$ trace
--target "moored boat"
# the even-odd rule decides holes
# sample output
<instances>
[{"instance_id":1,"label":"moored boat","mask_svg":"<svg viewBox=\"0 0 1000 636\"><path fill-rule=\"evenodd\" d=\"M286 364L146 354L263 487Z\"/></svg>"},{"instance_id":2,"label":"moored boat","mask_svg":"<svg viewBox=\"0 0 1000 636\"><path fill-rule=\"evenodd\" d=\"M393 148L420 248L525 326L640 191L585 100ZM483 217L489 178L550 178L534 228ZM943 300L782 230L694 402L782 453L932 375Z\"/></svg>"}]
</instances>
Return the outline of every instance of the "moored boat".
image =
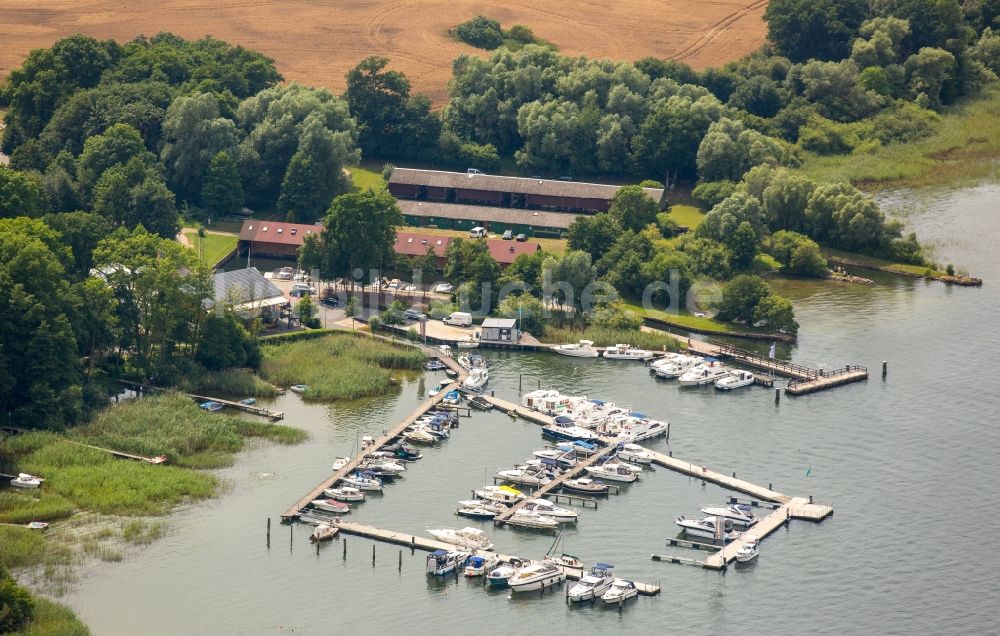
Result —
<instances>
[{"instance_id":1,"label":"moored boat","mask_svg":"<svg viewBox=\"0 0 1000 636\"><path fill-rule=\"evenodd\" d=\"M515 487L505 486L486 486L473 491L474 498L478 499L506 504L513 504L527 496Z\"/></svg>"},{"instance_id":2,"label":"moored boat","mask_svg":"<svg viewBox=\"0 0 1000 636\"><path fill-rule=\"evenodd\" d=\"M487 368L479 367L471 370L468 376L463 383L463 388L474 391L479 391L486 385L489 380L489 375L486 369Z\"/></svg>"},{"instance_id":3,"label":"moored boat","mask_svg":"<svg viewBox=\"0 0 1000 636\"><path fill-rule=\"evenodd\" d=\"M543 468L536 466L526 465L510 469L498 471L497 476L512 483L521 484L532 486L539 486L548 483L551 479Z\"/></svg>"},{"instance_id":4,"label":"moored boat","mask_svg":"<svg viewBox=\"0 0 1000 636\"><path fill-rule=\"evenodd\" d=\"M428 528L427 532L440 541L458 546L464 548L479 550L492 550L493 544L488 535L483 531L476 528L466 527L461 529L445 528Z\"/></svg>"},{"instance_id":5,"label":"moored boat","mask_svg":"<svg viewBox=\"0 0 1000 636\"><path fill-rule=\"evenodd\" d=\"M289 389L295 393L301 394L308 390L308 385L302 384L290 385Z\"/></svg>"},{"instance_id":6,"label":"moored boat","mask_svg":"<svg viewBox=\"0 0 1000 636\"><path fill-rule=\"evenodd\" d=\"M469 558L464 569L464 573L466 577L470 577L483 576L488 571L494 567L499 563L499 558L494 556L492 557L487 557L475 555Z\"/></svg>"},{"instance_id":7,"label":"moored boat","mask_svg":"<svg viewBox=\"0 0 1000 636\"><path fill-rule=\"evenodd\" d=\"M754 560L759 554L759 539L754 536L748 536L746 541L738 550L735 557L738 562L744 563Z\"/></svg>"},{"instance_id":8,"label":"moored boat","mask_svg":"<svg viewBox=\"0 0 1000 636\"><path fill-rule=\"evenodd\" d=\"M539 590L565 581L566 577L565 573L555 565L543 562L530 564L519 569L510 576L508 584L512 591L521 592Z\"/></svg>"},{"instance_id":9,"label":"moored boat","mask_svg":"<svg viewBox=\"0 0 1000 636\"><path fill-rule=\"evenodd\" d=\"M692 368L679 377L679 382L681 386L700 386L708 384L714 384L716 381L729 376L730 370L727 369L719 362L709 358L701 365Z\"/></svg>"},{"instance_id":10,"label":"moored boat","mask_svg":"<svg viewBox=\"0 0 1000 636\"><path fill-rule=\"evenodd\" d=\"M351 459L350 457L339 457L341 458L336 458L332 465L332 470L336 471L341 469L349 463Z\"/></svg>"},{"instance_id":11,"label":"moored boat","mask_svg":"<svg viewBox=\"0 0 1000 636\"><path fill-rule=\"evenodd\" d=\"M732 390L752 385L755 381L755 377L753 373L742 370L732 370L728 376L716 380L714 384L716 389L723 390Z\"/></svg>"},{"instance_id":12,"label":"moored boat","mask_svg":"<svg viewBox=\"0 0 1000 636\"><path fill-rule=\"evenodd\" d=\"M351 475L344 477L341 481L348 485L363 491L374 491L381 492L383 489L383 484L381 480L368 471L360 471L360 470Z\"/></svg>"},{"instance_id":13,"label":"moored boat","mask_svg":"<svg viewBox=\"0 0 1000 636\"><path fill-rule=\"evenodd\" d=\"M626 443L619 446L616 454L619 459L637 464L648 465L652 463L654 455L643 447L632 443Z\"/></svg>"},{"instance_id":14,"label":"moored boat","mask_svg":"<svg viewBox=\"0 0 1000 636\"><path fill-rule=\"evenodd\" d=\"M603 356L608 359L623 360L631 360L646 361L654 357L656 353L652 351L640 349L626 344L617 344L605 349Z\"/></svg>"},{"instance_id":15,"label":"moored boat","mask_svg":"<svg viewBox=\"0 0 1000 636\"><path fill-rule=\"evenodd\" d=\"M637 469L621 463L615 462L606 462L605 464L587 467L587 472L594 477L599 477L605 480L629 483L635 482L638 478Z\"/></svg>"},{"instance_id":16,"label":"moored boat","mask_svg":"<svg viewBox=\"0 0 1000 636\"><path fill-rule=\"evenodd\" d=\"M579 581L568 590L567 597L570 602L581 602L601 597L611 586L614 580L613 565L598 562L588 573L581 577Z\"/></svg>"},{"instance_id":17,"label":"moored boat","mask_svg":"<svg viewBox=\"0 0 1000 636\"><path fill-rule=\"evenodd\" d=\"M574 479L567 479L561 486L562 489L570 492L592 495L607 495L609 491L609 486L601 481L585 477Z\"/></svg>"},{"instance_id":18,"label":"moored boat","mask_svg":"<svg viewBox=\"0 0 1000 636\"><path fill-rule=\"evenodd\" d=\"M594 432L578 426L573 425L571 419L560 416L556 418L555 423L543 427L542 431L543 435L557 440L568 441L588 441L595 442L600 440L600 435ZM559 419L568 420L570 422L562 421Z\"/></svg>"},{"instance_id":19,"label":"moored boat","mask_svg":"<svg viewBox=\"0 0 1000 636\"><path fill-rule=\"evenodd\" d=\"M362 502L366 499L363 492L356 488L348 486L337 488L330 488L324 489L324 493L327 497L344 502Z\"/></svg>"},{"instance_id":20,"label":"moored boat","mask_svg":"<svg viewBox=\"0 0 1000 636\"><path fill-rule=\"evenodd\" d=\"M720 517L729 521L735 526L740 527L749 527L756 523L758 520L750 505L746 504L732 504L724 506L701 508L701 512L709 516Z\"/></svg>"},{"instance_id":21,"label":"moored boat","mask_svg":"<svg viewBox=\"0 0 1000 636\"><path fill-rule=\"evenodd\" d=\"M508 562L502 563L487 572L486 578L488 585L492 588L508 588L509 580L518 570L527 564L519 559L512 559Z\"/></svg>"},{"instance_id":22,"label":"moored boat","mask_svg":"<svg viewBox=\"0 0 1000 636\"><path fill-rule=\"evenodd\" d=\"M638 590L634 582L622 579L615 579L609 588L601 598L604 604L609 604L622 603L625 601L638 596Z\"/></svg>"},{"instance_id":23,"label":"moored boat","mask_svg":"<svg viewBox=\"0 0 1000 636\"><path fill-rule=\"evenodd\" d=\"M457 515L478 520L491 520L495 518L498 513L495 507L482 504L461 505L456 511Z\"/></svg>"},{"instance_id":24,"label":"moored boat","mask_svg":"<svg viewBox=\"0 0 1000 636\"><path fill-rule=\"evenodd\" d=\"M490 401L485 398L481 396L474 396L468 400L469 406L478 410L489 411L493 409L494 405Z\"/></svg>"},{"instance_id":25,"label":"moored boat","mask_svg":"<svg viewBox=\"0 0 1000 636\"><path fill-rule=\"evenodd\" d=\"M457 551L436 550L427 556L426 561L426 570L427 574L438 576L442 576L452 573L458 568L464 566L469 556L468 553Z\"/></svg>"},{"instance_id":26,"label":"moored boat","mask_svg":"<svg viewBox=\"0 0 1000 636\"><path fill-rule=\"evenodd\" d=\"M435 358L430 360L424 364L424 369L428 371L439 371L448 368L445 364L438 359Z\"/></svg>"},{"instance_id":27,"label":"moored boat","mask_svg":"<svg viewBox=\"0 0 1000 636\"><path fill-rule=\"evenodd\" d=\"M337 514L345 514L350 512L350 506L345 503L337 501L333 499L316 499L311 502L312 506L316 509Z\"/></svg>"},{"instance_id":28,"label":"moored boat","mask_svg":"<svg viewBox=\"0 0 1000 636\"><path fill-rule=\"evenodd\" d=\"M199 405L201 409L211 412L216 412L221 410L225 407L222 403L215 401L206 401Z\"/></svg>"},{"instance_id":29,"label":"moored boat","mask_svg":"<svg viewBox=\"0 0 1000 636\"><path fill-rule=\"evenodd\" d=\"M558 506L545 499L528 499L522 506L520 510L532 511L551 518L561 523L573 523L577 521L579 516L576 511Z\"/></svg>"},{"instance_id":30,"label":"moored boat","mask_svg":"<svg viewBox=\"0 0 1000 636\"><path fill-rule=\"evenodd\" d=\"M572 357L595 358L599 357L599 352L593 348L593 342L589 340L581 340L577 343L551 346L551 350L559 354Z\"/></svg>"},{"instance_id":31,"label":"moored boat","mask_svg":"<svg viewBox=\"0 0 1000 636\"><path fill-rule=\"evenodd\" d=\"M555 530L559 527L559 522L552 518L538 513L538 512L520 509L507 519L508 524L532 529L551 530Z\"/></svg>"},{"instance_id":32,"label":"moored boat","mask_svg":"<svg viewBox=\"0 0 1000 636\"><path fill-rule=\"evenodd\" d=\"M30 489L39 488L44 480L42 478L26 473L19 473L18 476L10 480L10 484L12 487Z\"/></svg>"},{"instance_id":33,"label":"moored boat","mask_svg":"<svg viewBox=\"0 0 1000 636\"><path fill-rule=\"evenodd\" d=\"M689 518L681 516L674 522L688 535L717 540L726 543L730 542L740 535L734 531L732 522L719 517Z\"/></svg>"},{"instance_id":34,"label":"moored boat","mask_svg":"<svg viewBox=\"0 0 1000 636\"><path fill-rule=\"evenodd\" d=\"M336 536L339 531L339 527L333 524L321 523L316 526L310 536L310 542L317 542L330 540Z\"/></svg>"}]
</instances>

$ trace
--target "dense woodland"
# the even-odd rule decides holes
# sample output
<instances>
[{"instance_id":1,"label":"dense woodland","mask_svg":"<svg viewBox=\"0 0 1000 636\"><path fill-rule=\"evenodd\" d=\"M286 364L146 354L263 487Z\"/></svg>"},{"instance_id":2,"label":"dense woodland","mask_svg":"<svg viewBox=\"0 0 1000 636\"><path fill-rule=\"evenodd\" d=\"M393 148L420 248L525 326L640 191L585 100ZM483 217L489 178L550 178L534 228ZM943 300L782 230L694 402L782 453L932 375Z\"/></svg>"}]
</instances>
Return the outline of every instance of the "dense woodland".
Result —
<instances>
[{"instance_id":1,"label":"dense woodland","mask_svg":"<svg viewBox=\"0 0 1000 636\"><path fill-rule=\"evenodd\" d=\"M525 256L504 272L478 242L453 241L444 275L460 285L455 300L510 316L538 308L552 281L567 281L551 298L570 320L633 328L639 320L613 299L648 299L658 306L682 306L688 291L703 283L718 283L720 319L795 332L792 305L771 293L760 274L827 275L819 244L922 264L920 245L850 183L816 183L794 171L803 153L858 153L923 137L934 129L940 109L996 80L1000 65L997 0L773 0L766 11L770 42L751 57L699 73L680 63L649 58L630 63L562 56L550 47L521 42L500 48L489 57L463 56L455 60L450 103L438 114L384 58L366 58L348 74L345 94L282 82L272 59L213 39L187 41L166 33L121 44L75 35L33 52L0 88L0 106L5 112L2 146L12 166L0 169L0 321L0 408L13 424L57 428L79 422L105 401L108 378L125 375L171 384L190 372L260 364L253 329L222 308L209 308L210 272L174 239L182 219L220 218L244 206L301 221L323 220L325 230L303 250L302 261L332 279L370 268L410 267L430 278L431 257L394 262L390 241L401 217L390 196L376 192L353 193L343 168L361 159L547 175L645 180L645 185L689 186L708 211L701 226L688 233L636 187L622 188L609 213L580 218L570 230L568 254ZM586 313L581 291L597 282L610 292ZM659 280L677 284L648 291Z\"/></svg>"}]
</instances>

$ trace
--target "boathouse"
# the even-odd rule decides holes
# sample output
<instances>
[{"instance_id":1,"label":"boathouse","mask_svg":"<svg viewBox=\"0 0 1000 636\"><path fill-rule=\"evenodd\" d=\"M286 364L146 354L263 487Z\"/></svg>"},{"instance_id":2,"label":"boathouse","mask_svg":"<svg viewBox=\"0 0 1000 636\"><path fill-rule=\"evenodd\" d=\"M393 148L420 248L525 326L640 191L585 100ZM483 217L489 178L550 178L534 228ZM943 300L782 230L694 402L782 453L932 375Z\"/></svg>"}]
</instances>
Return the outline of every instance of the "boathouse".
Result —
<instances>
[{"instance_id":1,"label":"boathouse","mask_svg":"<svg viewBox=\"0 0 1000 636\"><path fill-rule=\"evenodd\" d=\"M519 340L520 335L517 327L517 323L516 319L510 318L488 318L483 321L480 332L480 342L515 343Z\"/></svg>"},{"instance_id":2,"label":"boathouse","mask_svg":"<svg viewBox=\"0 0 1000 636\"><path fill-rule=\"evenodd\" d=\"M388 181L389 192L399 199L408 199L444 203L452 203L588 214L608 211L611 199L621 186L561 180L488 175L480 173L463 173L403 168L395 168ZM661 206L665 206L664 191L660 189L644 188L648 195Z\"/></svg>"},{"instance_id":3,"label":"boathouse","mask_svg":"<svg viewBox=\"0 0 1000 636\"><path fill-rule=\"evenodd\" d=\"M210 307L219 304L230 307L239 315L245 319L261 317L266 319L272 317L280 307L289 302L280 289L271 281L267 279L254 267L243 269L213 274L214 296L205 303Z\"/></svg>"}]
</instances>

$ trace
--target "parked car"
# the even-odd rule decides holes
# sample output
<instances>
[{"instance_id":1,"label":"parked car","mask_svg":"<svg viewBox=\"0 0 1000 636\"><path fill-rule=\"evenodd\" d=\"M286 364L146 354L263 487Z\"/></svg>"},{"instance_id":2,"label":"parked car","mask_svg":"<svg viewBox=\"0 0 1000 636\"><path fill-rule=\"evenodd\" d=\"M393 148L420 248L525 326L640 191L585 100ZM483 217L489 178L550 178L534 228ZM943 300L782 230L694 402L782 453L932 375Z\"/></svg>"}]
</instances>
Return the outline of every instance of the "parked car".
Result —
<instances>
[{"instance_id":1,"label":"parked car","mask_svg":"<svg viewBox=\"0 0 1000 636\"><path fill-rule=\"evenodd\" d=\"M471 168L467 168L467 174L472 175L480 175L484 174L481 170L474 168L469 167Z\"/></svg>"},{"instance_id":2,"label":"parked car","mask_svg":"<svg viewBox=\"0 0 1000 636\"><path fill-rule=\"evenodd\" d=\"M454 286L447 282L443 282L438 284L433 287L432 291L438 293L450 293L454 290Z\"/></svg>"},{"instance_id":3,"label":"parked car","mask_svg":"<svg viewBox=\"0 0 1000 636\"><path fill-rule=\"evenodd\" d=\"M523 242L527 241L527 235L523 233L519 234L515 237L517 242Z\"/></svg>"},{"instance_id":4,"label":"parked car","mask_svg":"<svg viewBox=\"0 0 1000 636\"><path fill-rule=\"evenodd\" d=\"M514 235L511 229L508 229L503 233L502 238L504 240L512 240Z\"/></svg>"},{"instance_id":5,"label":"parked car","mask_svg":"<svg viewBox=\"0 0 1000 636\"><path fill-rule=\"evenodd\" d=\"M325 305L331 307L339 307L339 301L337 297L332 295L328 296L320 301Z\"/></svg>"},{"instance_id":6,"label":"parked car","mask_svg":"<svg viewBox=\"0 0 1000 636\"><path fill-rule=\"evenodd\" d=\"M469 233L469 238L483 238L487 236L487 231L483 226L478 226L471 229Z\"/></svg>"},{"instance_id":7,"label":"parked car","mask_svg":"<svg viewBox=\"0 0 1000 636\"><path fill-rule=\"evenodd\" d=\"M427 320L427 315L414 309L408 309L403 312L404 319L420 321L421 320Z\"/></svg>"},{"instance_id":8,"label":"parked car","mask_svg":"<svg viewBox=\"0 0 1000 636\"><path fill-rule=\"evenodd\" d=\"M290 292L290 296L297 297L306 294L312 295L316 295L317 292L315 288L307 284L303 283L297 283L292 286Z\"/></svg>"},{"instance_id":9,"label":"parked car","mask_svg":"<svg viewBox=\"0 0 1000 636\"><path fill-rule=\"evenodd\" d=\"M416 285L412 283L407 283L400 287L401 291L405 291L409 292L416 291Z\"/></svg>"},{"instance_id":10,"label":"parked car","mask_svg":"<svg viewBox=\"0 0 1000 636\"><path fill-rule=\"evenodd\" d=\"M442 320L444 324L456 326L465 327L471 326L473 321L471 313L463 312L454 312Z\"/></svg>"},{"instance_id":11,"label":"parked car","mask_svg":"<svg viewBox=\"0 0 1000 636\"><path fill-rule=\"evenodd\" d=\"M392 290L400 288L401 281L398 279L394 279L384 286L384 289L388 290Z\"/></svg>"}]
</instances>

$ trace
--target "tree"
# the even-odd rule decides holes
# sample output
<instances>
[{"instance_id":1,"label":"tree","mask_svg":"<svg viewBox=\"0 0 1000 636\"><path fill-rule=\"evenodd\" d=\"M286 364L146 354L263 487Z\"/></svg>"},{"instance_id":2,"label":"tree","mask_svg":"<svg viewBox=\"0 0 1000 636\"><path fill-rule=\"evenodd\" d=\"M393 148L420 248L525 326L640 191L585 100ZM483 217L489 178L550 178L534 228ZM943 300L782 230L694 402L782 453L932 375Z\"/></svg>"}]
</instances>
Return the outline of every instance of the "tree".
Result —
<instances>
[{"instance_id":1,"label":"tree","mask_svg":"<svg viewBox=\"0 0 1000 636\"><path fill-rule=\"evenodd\" d=\"M225 308L221 308L205 317L200 327L194 357L196 361L207 369L215 371L239 367L258 368L261 356L259 345L231 311Z\"/></svg>"},{"instance_id":2,"label":"tree","mask_svg":"<svg viewBox=\"0 0 1000 636\"><path fill-rule=\"evenodd\" d=\"M742 221L732 233L726 235L723 242L730 250L732 256L731 263L733 271L745 271L751 267L757 252L758 237L752 225L747 221Z\"/></svg>"},{"instance_id":3,"label":"tree","mask_svg":"<svg viewBox=\"0 0 1000 636\"><path fill-rule=\"evenodd\" d=\"M152 166L155 162L155 157L146 149L141 136L136 129L126 124L117 124L107 129L103 134L93 136L87 139L82 152L78 159L77 177L86 199L90 200L91 190L105 171L117 165L125 164L135 158L146 165Z\"/></svg>"},{"instance_id":4,"label":"tree","mask_svg":"<svg viewBox=\"0 0 1000 636\"><path fill-rule=\"evenodd\" d=\"M560 305L568 306L574 309L577 319L582 319L582 313L587 303L595 300L591 298L585 298L596 277L596 270L592 264L590 254L582 251L568 251L553 267L550 263L551 257L543 264L543 272L548 265L548 274L546 295L553 295L553 291L558 292L555 296Z\"/></svg>"},{"instance_id":5,"label":"tree","mask_svg":"<svg viewBox=\"0 0 1000 636\"><path fill-rule=\"evenodd\" d=\"M695 233L698 237L707 238L726 243L742 222L747 221L757 236L763 234L762 207L758 199L742 190L738 190L707 212L702 223L697 229Z\"/></svg>"},{"instance_id":6,"label":"tree","mask_svg":"<svg viewBox=\"0 0 1000 636\"><path fill-rule=\"evenodd\" d=\"M711 125L723 115L724 107L714 95L704 94L695 97L678 95L671 96L649 114L643 122L633 140L633 161L643 174L656 178L666 178L665 182L676 181L678 177L692 178L696 173L698 148Z\"/></svg>"},{"instance_id":7,"label":"tree","mask_svg":"<svg viewBox=\"0 0 1000 636\"><path fill-rule=\"evenodd\" d=\"M634 312L626 308L620 301L603 305L595 309L591 318L591 326L620 331L638 331L643 323L643 318Z\"/></svg>"},{"instance_id":8,"label":"tree","mask_svg":"<svg viewBox=\"0 0 1000 636\"><path fill-rule=\"evenodd\" d=\"M20 216L39 216L45 211L44 196L41 180L34 175L13 170L0 165L0 218L8 218Z\"/></svg>"},{"instance_id":9,"label":"tree","mask_svg":"<svg viewBox=\"0 0 1000 636\"><path fill-rule=\"evenodd\" d=\"M638 232L650 224L655 224L657 215L659 211L657 202L638 185L628 185L620 188L611 199L609 211L609 215L616 220L621 228Z\"/></svg>"},{"instance_id":10,"label":"tree","mask_svg":"<svg viewBox=\"0 0 1000 636\"><path fill-rule=\"evenodd\" d=\"M759 302L754 310L753 319L755 324L759 323L766 327L792 334L797 333L799 325L795 320L792 303L785 298L775 295L768 295Z\"/></svg>"},{"instance_id":11,"label":"tree","mask_svg":"<svg viewBox=\"0 0 1000 636\"><path fill-rule=\"evenodd\" d=\"M630 231L623 232L609 250L596 262L596 272L607 282L624 295L637 298L642 293L647 281L644 271L645 264L653 257L654 251L653 242L647 234Z\"/></svg>"},{"instance_id":12,"label":"tree","mask_svg":"<svg viewBox=\"0 0 1000 636\"><path fill-rule=\"evenodd\" d=\"M63 428L76 422L82 414L82 380L80 360L72 324L72 290L67 280L66 265L73 261L69 250L60 244L59 235L42 221L21 217L14 219L0 219L0 322L5 326L0 331L0 412L7 413L12 424L32 428Z\"/></svg>"},{"instance_id":13,"label":"tree","mask_svg":"<svg viewBox=\"0 0 1000 636\"><path fill-rule=\"evenodd\" d=\"M703 277L715 280L724 280L729 278L731 274L731 266L733 259L729 249L721 242L709 238L697 237L689 234L684 236L678 244L677 248L689 258L691 274L697 277Z\"/></svg>"},{"instance_id":14,"label":"tree","mask_svg":"<svg viewBox=\"0 0 1000 636\"><path fill-rule=\"evenodd\" d=\"M165 166L169 185L181 200L200 205L204 180L209 171L211 162L220 152L235 153L237 141L237 130L232 120L221 117L218 99L211 93L196 93L177 97L167 110L163 125L164 146L160 156Z\"/></svg>"},{"instance_id":15,"label":"tree","mask_svg":"<svg viewBox=\"0 0 1000 636\"><path fill-rule=\"evenodd\" d=\"M454 34L458 39L472 46L488 50L496 49L503 44L503 34L500 23L495 20L479 15L455 27Z\"/></svg>"},{"instance_id":16,"label":"tree","mask_svg":"<svg viewBox=\"0 0 1000 636\"><path fill-rule=\"evenodd\" d=\"M811 59L826 60L840 60L848 55L850 42L854 39L860 26L868 16L868 3L864 0L772 0L765 11L764 18L768 25L768 38L778 52L795 62L801 63Z\"/></svg>"},{"instance_id":17,"label":"tree","mask_svg":"<svg viewBox=\"0 0 1000 636\"><path fill-rule=\"evenodd\" d=\"M5 571L0 571L0 633L10 633L18 631L30 621L34 612L35 604L28 590L16 584L13 578Z\"/></svg>"},{"instance_id":18,"label":"tree","mask_svg":"<svg viewBox=\"0 0 1000 636\"><path fill-rule=\"evenodd\" d=\"M727 321L752 323L755 319L755 312L760 302L770 294L767 284L759 276L744 274L736 276L723 285L721 300L717 306L719 318Z\"/></svg>"},{"instance_id":19,"label":"tree","mask_svg":"<svg viewBox=\"0 0 1000 636\"><path fill-rule=\"evenodd\" d=\"M595 261L600 259L614 243L622 228L610 214L604 213L599 213L593 216L585 215L577 216L571 223L567 232L568 245L570 250L581 250L590 254Z\"/></svg>"},{"instance_id":20,"label":"tree","mask_svg":"<svg viewBox=\"0 0 1000 636\"><path fill-rule=\"evenodd\" d=\"M524 332L539 335L544 331L544 306L538 298L527 294L509 295L500 302L498 313L501 317L518 319L518 328Z\"/></svg>"},{"instance_id":21,"label":"tree","mask_svg":"<svg viewBox=\"0 0 1000 636\"><path fill-rule=\"evenodd\" d=\"M441 123L437 116L431 112L429 99L422 95L410 95L410 82L401 72L384 70L389 63L388 57L369 56L363 60L347 74L347 87L344 96L347 101L352 115L357 119L359 127L358 141L364 154L373 157L395 157L411 159L426 155L434 146L441 131Z\"/></svg>"},{"instance_id":22,"label":"tree","mask_svg":"<svg viewBox=\"0 0 1000 636\"><path fill-rule=\"evenodd\" d=\"M784 230L801 231L805 226L805 219L804 215L809 198L817 184L809 178L784 171L778 171L772 178L769 184L764 188L762 200L766 222L772 231Z\"/></svg>"},{"instance_id":23,"label":"tree","mask_svg":"<svg viewBox=\"0 0 1000 636\"><path fill-rule=\"evenodd\" d=\"M311 222L328 209L334 196L346 192L350 187L350 180L344 173L344 165L355 158L352 136L345 131L334 132L326 128L319 114L307 116L302 126L297 150L291 159L282 182L278 208L290 215L295 213L295 220L302 222Z\"/></svg>"},{"instance_id":24,"label":"tree","mask_svg":"<svg viewBox=\"0 0 1000 636\"><path fill-rule=\"evenodd\" d=\"M947 81L951 78L956 66L955 56L949 52L941 49L925 47L907 59L904 66L910 79L910 83L913 93L917 95L917 104L925 108L940 109L942 105L942 91Z\"/></svg>"},{"instance_id":25,"label":"tree","mask_svg":"<svg viewBox=\"0 0 1000 636\"><path fill-rule=\"evenodd\" d=\"M126 163L114 165L103 173L93 188L93 210L107 219L114 225L130 229L140 226L164 238L174 238L179 230L179 223L174 201L174 195L167 187L161 175L152 167L145 163L141 157L135 157Z\"/></svg>"},{"instance_id":26,"label":"tree","mask_svg":"<svg viewBox=\"0 0 1000 636\"><path fill-rule=\"evenodd\" d=\"M546 253L543 249L532 252L519 254L515 260L505 271L498 283L502 288L506 282L523 284L525 293L537 296L541 295L541 286L542 266L546 257Z\"/></svg>"},{"instance_id":27,"label":"tree","mask_svg":"<svg viewBox=\"0 0 1000 636\"><path fill-rule=\"evenodd\" d=\"M317 310L315 305L308 294L302 296L296 308L296 312L300 322L303 326L312 327L318 326L318 319L316 318Z\"/></svg>"},{"instance_id":28,"label":"tree","mask_svg":"<svg viewBox=\"0 0 1000 636\"><path fill-rule=\"evenodd\" d=\"M361 280L370 284L381 269L389 266L393 262L397 227L403 224L403 217L393 197L386 191L368 191L341 195L334 199L324 220L324 227L318 243L325 269L322 274L328 278L342 277L354 279L352 275L357 269L362 272Z\"/></svg>"},{"instance_id":29,"label":"tree","mask_svg":"<svg viewBox=\"0 0 1000 636\"><path fill-rule=\"evenodd\" d=\"M355 328L354 322L360 315L360 310L358 298L352 295L347 301L345 305L345 315L352 319L352 328Z\"/></svg>"},{"instance_id":30,"label":"tree","mask_svg":"<svg viewBox=\"0 0 1000 636\"><path fill-rule=\"evenodd\" d=\"M111 234L112 228L109 222L100 214L87 212L68 212L57 214L49 214L43 217L43 221L60 235L62 243L71 249L73 260L72 277L78 280L87 277L93 265L93 252L99 242Z\"/></svg>"},{"instance_id":31,"label":"tree","mask_svg":"<svg viewBox=\"0 0 1000 636\"><path fill-rule=\"evenodd\" d=\"M201 194L201 202L207 211L221 217L234 213L242 207L244 200L244 195L235 158L228 151L220 151L211 159L203 184Z\"/></svg>"},{"instance_id":32,"label":"tree","mask_svg":"<svg viewBox=\"0 0 1000 636\"><path fill-rule=\"evenodd\" d=\"M781 272L821 278L826 277L827 273L827 263L820 253L819 246L806 236L790 231L782 230L772 234L767 243L767 252L781 263Z\"/></svg>"},{"instance_id":33,"label":"tree","mask_svg":"<svg viewBox=\"0 0 1000 636\"><path fill-rule=\"evenodd\" d=\"M874 15L882 17L891 16L908 22L910 31L908 41L910 51L916 51L924 47L949 48L949 41L962 37L968 29L963 19L962 8L958 0L871 0L871 8Z\"/></svg>"}]
</instances>

